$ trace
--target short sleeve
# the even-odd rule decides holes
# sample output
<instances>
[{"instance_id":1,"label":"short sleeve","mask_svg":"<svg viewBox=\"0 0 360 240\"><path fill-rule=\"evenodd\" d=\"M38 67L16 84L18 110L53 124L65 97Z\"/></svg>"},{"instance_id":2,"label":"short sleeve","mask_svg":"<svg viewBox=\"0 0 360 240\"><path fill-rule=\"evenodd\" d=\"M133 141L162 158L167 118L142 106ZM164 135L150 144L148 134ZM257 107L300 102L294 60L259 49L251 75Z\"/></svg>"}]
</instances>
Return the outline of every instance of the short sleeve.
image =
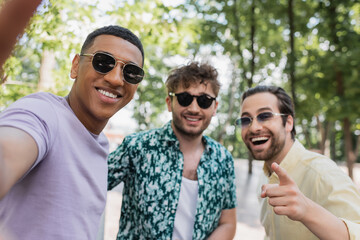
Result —
<instances>
[{"instance_id":1,"label":"short sleeve","mask_svg":"<svg viewBox=\"0 0 360 240\"><path fill-rule=\"evenodd\" d=\"M360 222L354 222L344 219L342 219L343 221L346 225L349 233L350 239L351 240L360 240Z\"/></svg>"},{"instance_id":2,"label":"short sleeve","mask_svg":"<svg viewBox=\"0 0 360 240\"><path fill-rule=\"evenodd\" d=\"M108 159L108 190L110 190L117 186L119 184L125 179L129 172L130 164L130 160L131 156L130 152L130 146L131 144L134 140L129 136L123 140L123 142L117 148L116 150L109 154Z\"/></svg>"},{"instance_id":3,"label":"short sleeve","mask_svg":"<svg viewBox=\"0 0 360 240\"><path fill-rule=\"evenodd\" d=\"M38 155L37 159L35 163L30 170L38 164L46 155L49 149L51 148L53 140L56 134L58 121L57 116L51 105L47 102L41 99L39 99L28 97L19 100L13 104L8 108L0 114L0 126L12 127L17 128L24 131L30 135L35 141L38 147Z\"/></svg>"}]
</instances>

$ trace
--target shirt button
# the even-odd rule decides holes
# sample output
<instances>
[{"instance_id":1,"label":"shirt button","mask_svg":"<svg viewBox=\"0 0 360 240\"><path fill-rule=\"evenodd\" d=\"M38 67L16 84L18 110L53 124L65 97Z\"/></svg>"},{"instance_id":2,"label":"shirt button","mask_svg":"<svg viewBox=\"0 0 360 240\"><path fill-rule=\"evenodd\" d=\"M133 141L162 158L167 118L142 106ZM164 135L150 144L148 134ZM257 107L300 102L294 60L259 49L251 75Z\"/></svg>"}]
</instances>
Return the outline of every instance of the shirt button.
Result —
<instances>
[{"instance_id":1,"label":"shirt button","mask_svg":"<svg viewBox=\"0 0 360 240\"><path fill-rule=\"evenodd\" d=\"M174 214L175 212L175 210L173 210L170 212Z\"/></svg>"}]
</instances>

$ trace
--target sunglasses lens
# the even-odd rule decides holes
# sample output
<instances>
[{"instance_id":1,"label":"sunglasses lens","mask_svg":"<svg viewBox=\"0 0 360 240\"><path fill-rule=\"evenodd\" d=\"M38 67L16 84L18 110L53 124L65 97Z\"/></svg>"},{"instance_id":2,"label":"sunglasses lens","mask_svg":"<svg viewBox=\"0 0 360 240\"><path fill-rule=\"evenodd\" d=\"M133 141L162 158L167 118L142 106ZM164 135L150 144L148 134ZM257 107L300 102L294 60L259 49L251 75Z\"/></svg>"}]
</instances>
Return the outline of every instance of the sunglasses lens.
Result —
<instances>
[{"instance_id":1,"label":"sunglasses lens","mask_svg":"<svg viewBox=\"0 0 360 240\"><path fill-rule=\"evenodd\" d=\"M260 122L264 122L269 120L273 118L273 116L274 116L272 112L262 112L264 113L260 113L257 117L257 121Z\"/></svg>"},{"instance_id":2,"label":"sunglasses lens","mask_svg":"<svg viewBox=\"0 0 360 240\"><path fill-rule=\"evenodd\" d=\"M144 76L144 70L139 67L133 64L128 64L124 66L123 73L124 77L127 82L133 84L137 84L141 82Z\"/></svg>"},{"instance_id":3,"label":"sunglasses lens","mask_svg":"<svg viewBox=\"0 0 360 240\"><path fill-rule=\"evenodd\" d=\"M197 101L199 106L200 107L204 109L206 109L210 107L213 101L213 100L214 99L209 96L205 94L202 95L197 97Z\"/></svg>"},{"instance_id":4,"label":"sunglasses lens","mask_svg":"<svg viewBox=\"0 0 360 240\"><path fill-rule=\"evenodd\" d=\"M236 121L236 124L242 126L240 127L245 127L249 126L252 120L250 119L252 118L247 117L243 117L239 119Z\"/></svg>"},{"instance_id":5,"label":"sunglasses lens","mask_svg":"<svg viewBox=\"0 0 360 240\"><path fill-rule=\"evenodd\" d=\"M95 70L101 73L105 74L109 72L115 67L116 63L115 59L112 57L106 54L100 53L96 53L93 57L93 59L92 64Z\"/></svg>"},{"instance_id":6,"label":"sunglasses lens","mask_svg":"<svg viewBox=\"0 0 360 240\"><path fill-rule=\"evenodd\" d=\"M192 103L193 99L193 98L189 93L185 92L183 93L177 94L177 99L180 105L184 107L188 106Z\"/></svg>"}]
</instances>

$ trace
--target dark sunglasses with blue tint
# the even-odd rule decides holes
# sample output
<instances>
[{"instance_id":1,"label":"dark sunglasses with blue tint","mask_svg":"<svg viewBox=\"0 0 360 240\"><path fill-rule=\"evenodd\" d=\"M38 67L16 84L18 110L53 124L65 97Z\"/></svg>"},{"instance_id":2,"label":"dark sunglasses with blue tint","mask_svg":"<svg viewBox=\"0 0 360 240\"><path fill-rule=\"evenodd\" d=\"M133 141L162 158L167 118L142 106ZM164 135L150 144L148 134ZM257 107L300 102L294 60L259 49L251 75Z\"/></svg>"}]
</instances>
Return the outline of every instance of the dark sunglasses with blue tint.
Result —
<instances>
[{"instance_id":1,"label":"dark sunglasses with blue tint","mask_svg":"<svg viewBox=\"0 0 360 240\"><path fill-rule=\"evenodd\" d=\"M198 106L203 109L205 109L209 108L214 100L216 100L217 99L206 94L203 94L198 96L189 94L188 92L176 93L169 92L169 96L173 97L176 96L179 104L184 107L186 107L190 105L192 103L194 98L196 98Z\"/></svg>"},{"instance_id":2,"label":"dark sunglasses with blue tint","mask_svg":"<svg viewBox=\"0 0 360 240\"><path fill-rule=\"evenodd\" d=\"M272 119L276 116L287 116L288 114L277 113L271 112L262 112L255 117L258 123L263 123ZM249 127L253 121L255 119L252 117L241 117L235 121L235 124L242 127L243 128Z\"/></svg>"},{"instance_id":3,"label":"dark sunglasses with blue tint","mask_svg":"<svg viewBox=\"0 0 360 240\"><path fill-rule=\"evenodd\" d=\"M134 64L135 63L130 63L120 59L116 58L112 55L108 53L104 52L97 52L93 54L80 54L80 56L87 56L92 57L92 65L95 71L102 74L106 74L108 73L115 68L118 62L123 63L122 70L124 78L125 81L131 84L137 84L141 82L144 77L144 70L140 67Z\"/></svg>"}]
</instances>

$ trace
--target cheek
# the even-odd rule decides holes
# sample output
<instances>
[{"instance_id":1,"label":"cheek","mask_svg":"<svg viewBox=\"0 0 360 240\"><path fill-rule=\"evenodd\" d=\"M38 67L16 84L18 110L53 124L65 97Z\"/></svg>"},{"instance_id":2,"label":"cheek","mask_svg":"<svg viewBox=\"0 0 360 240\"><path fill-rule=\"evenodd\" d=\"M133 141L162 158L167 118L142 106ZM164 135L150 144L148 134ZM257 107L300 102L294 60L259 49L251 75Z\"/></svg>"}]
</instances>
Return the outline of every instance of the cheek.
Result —
<instances>
[{"instance_id":1,"label":"cheek","mask_svg":"<svg viewBox=\"0 0 360 240\"><path fill-rule=\"evenodd\" d=\"M128 84L128 88L127 86L126 91L127 97L128 97L132 99L134 96L137 89L138 85L134 85Z\"/></svg>"},{"instance_id":2,"label":"cheek","mask_svg":"<svg viewBox=\"0 0 360 240\"><path fill-rule=\"evenodd\" d=\"M242 129L241 131L241 135L243 139L244 140L245 140L246 134L246 130Z\"/></svg>"}]
</instances>

